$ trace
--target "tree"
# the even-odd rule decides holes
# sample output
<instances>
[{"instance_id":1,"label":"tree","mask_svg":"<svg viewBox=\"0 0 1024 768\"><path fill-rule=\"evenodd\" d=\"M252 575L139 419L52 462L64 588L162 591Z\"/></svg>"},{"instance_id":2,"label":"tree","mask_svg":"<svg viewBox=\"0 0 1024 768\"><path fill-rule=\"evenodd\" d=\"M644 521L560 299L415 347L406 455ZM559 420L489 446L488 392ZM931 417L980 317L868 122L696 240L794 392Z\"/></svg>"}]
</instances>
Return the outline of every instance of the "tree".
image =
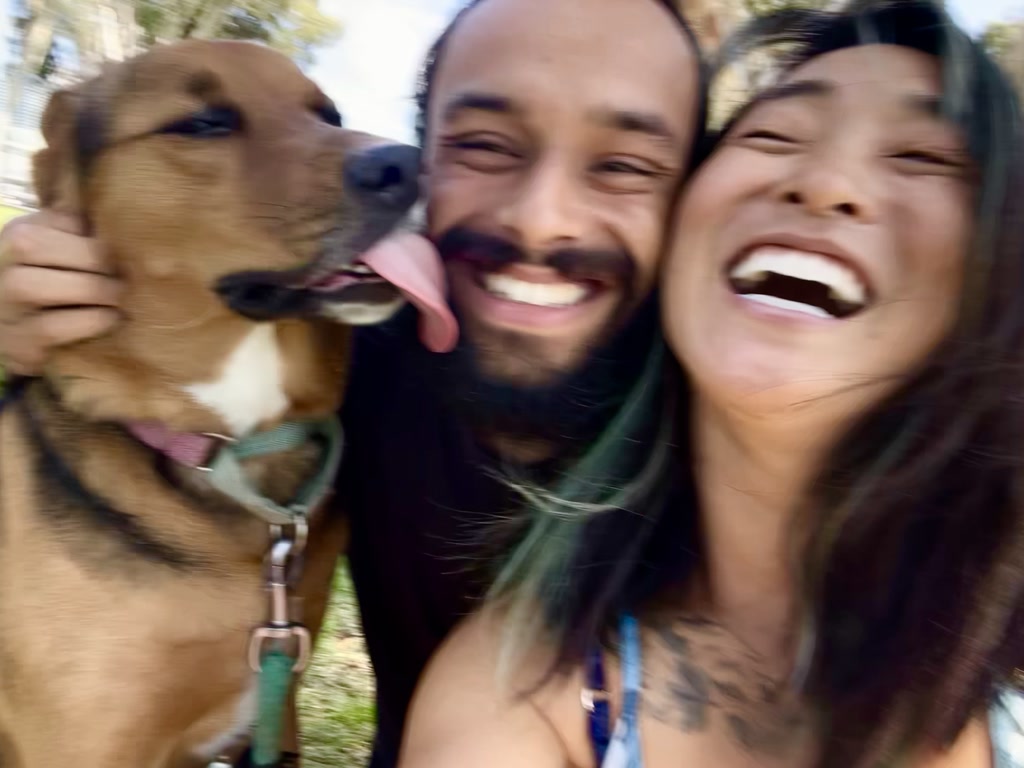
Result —
<instances>
[{"instance_id":1,"label":"tree","mask_svg":"<svg viewBox=\"0 0 1024 768\"><path fill-rule=\"evenodd\" d=\"M78 0L24 0L15 14L21 33L23 72L48 77L56 67L58 43L62 39L72 43L82 67L89 69L111 52L105 50L104 39L108 45L112 37L101 32L112 30L116 31L120 50L133 48L134 38L131 20L133 14L132 0L105 0L101 2L82 2Z\"/></svg>"},{"instance_id":2,"label":"tree","mask_svg":"<svg viewBox=\"0 0 1024 768\"><path fill-rule=\"evenodd\" d=\"M340 36L341 28L337 20L320 11L318 0L133 0L136 7L135 19L141 28L145 45L191 37L260 40L292 57L301 64L310 64L315 49L334 41Z\"/></svg>"},{"instance_id":3,"label":"tree","mask_svg":"<svg viewBox=\"0 0 1024 768\"><path fill-rule=\"evenodd\" d=\"M90 0L23 0L19 23L22 34L22 71L27 75L47 77L62 60L60 41L67 41L73 46L81 71L87 75L105 58L120 58L157 43L192 37L259 40L285 53L303 65L311 63L315 49L337 40L341 31L340 23L320 10L318 0Z\"/></svg>"},{"instance_id":4,"label":"tree","mask_svg":"<svg viewBox=\"0 0 1024 768\"><path fill-rule=\"evenodd\" d=\"M979 40L992 56L996 58L1013 81L1020 92L1024 95L1024 22L996 22L989 25L981 36Z\"/></svg>"},{"instance_id":5,"label":"tree","mask_svg":"<svg viewBox=\"0 0 1024 768\"><path fill-rule=\"evenodd\" d=\"M746 11L753 15L758 15L791 8L824 8L830 5L830 0L743 0L743 4Z\"/></svg>"}]
</instances>

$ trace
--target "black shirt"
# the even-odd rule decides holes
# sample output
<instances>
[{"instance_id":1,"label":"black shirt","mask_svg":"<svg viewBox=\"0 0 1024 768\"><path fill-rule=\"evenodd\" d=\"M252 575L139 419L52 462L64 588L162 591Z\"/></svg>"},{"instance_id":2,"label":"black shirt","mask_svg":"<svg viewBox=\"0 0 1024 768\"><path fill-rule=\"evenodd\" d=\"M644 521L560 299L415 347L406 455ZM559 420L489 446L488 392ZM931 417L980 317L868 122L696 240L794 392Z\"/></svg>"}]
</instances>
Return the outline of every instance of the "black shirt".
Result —
<instances>
[{"instance_id":1,"label":"black shirt","mask_svg":"<svg viewBox=\"0 0 1024 768\"><path fill-rule=\"evenodd\" d=\"M491 461L435 387L424 382L422 353L414 336L414 328L401 317L385 325L360 329L356 333L352 372L343 409L346 459L340 480L339 498L351 521L349 562L360 609L367 646L376 677L378 732L372 766L389 768L397 762L406 712L418 680L432 654L457 623L469 612L485 584L482 540L515 503L506 487L483 470Z\"/></svg>"}]
</instances>

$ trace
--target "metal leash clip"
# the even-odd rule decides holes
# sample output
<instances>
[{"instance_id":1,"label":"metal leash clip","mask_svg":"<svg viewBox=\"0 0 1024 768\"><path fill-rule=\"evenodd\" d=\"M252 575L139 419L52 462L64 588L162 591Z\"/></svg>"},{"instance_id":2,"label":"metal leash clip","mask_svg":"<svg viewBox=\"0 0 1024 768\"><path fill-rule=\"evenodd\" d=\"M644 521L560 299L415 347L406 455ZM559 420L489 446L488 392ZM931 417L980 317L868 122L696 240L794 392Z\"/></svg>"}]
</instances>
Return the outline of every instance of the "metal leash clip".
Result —
<instances>
[{"instance_id":1,"label":"metal leash clip","mask_svg":"<svg viewBox=\"0 0 1024 768\"><path fill-rule=\"evenodd\" d=\"M311 635L306 627L291 620L289 605L289 592L291 585L298 577L298 568L294 567L300 560L304 551L309 528L304 517L299 516L292 527L292 536L286 536L282 526L271 526L272 543L268 558L269 621L253 630L249 647L248 662L253 671L258 673L262 671L263 648L269 643L294 642L294 664L292 670L293 674L300 674L307 667L311 653Z\"/></svg>"}]
</instances>

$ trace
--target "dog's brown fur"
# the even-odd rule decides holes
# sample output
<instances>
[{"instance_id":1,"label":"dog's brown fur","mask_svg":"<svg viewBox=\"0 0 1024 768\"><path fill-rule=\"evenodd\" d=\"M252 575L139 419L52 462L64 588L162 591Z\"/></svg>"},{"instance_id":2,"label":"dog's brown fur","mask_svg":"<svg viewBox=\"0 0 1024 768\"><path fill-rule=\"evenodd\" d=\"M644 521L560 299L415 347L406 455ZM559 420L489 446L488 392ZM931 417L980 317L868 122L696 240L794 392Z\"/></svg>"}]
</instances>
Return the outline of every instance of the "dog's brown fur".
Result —
<instances>
[{"instance_id":1,"label":"dog's brown fur","mask_svg":"<svg viewBox=\"0 0 1024 768\"><path fill-rule=\"evenodd\" d=\"M291 62L261 46L243 43L188 42L157 49L53 98L43 118L47 147L36 159L37 188L44 206L84 215L125 281L124 322L111 334L57 352L47 373L0 413L0 764L5 768L49 768L66 765L88 768L193 768L216 756L200 747L238 729L239 702L254 680L245 657L249 631L267 618L262 563L268 544L268 525L211 492L195 473L170 464L127 435L119 422L154 418L177 430L229 432L234 426L224 414L187 394L187 386L216 380L230 355L257 326L226 309L212 287L224 275L250 269L283 270L314 260L326 238L359 226L360 212L347 201L340 170L346 154L379 141L325 124L330 102ZM338 324L284 319L274 324L287 409L260 415L258 428L289 418L325 415L337 410L345 376L349 331ZM315 632L321 621L334 566L346 536L338 517L323 513L313 520L301 588L305 623ZM205 141L155 132L211 102L233 104L246 123L240 135ZM310 472L313 457L301 450L252 463L251 470L271 495L287 498Z\"/></svg>"}]
</instances>

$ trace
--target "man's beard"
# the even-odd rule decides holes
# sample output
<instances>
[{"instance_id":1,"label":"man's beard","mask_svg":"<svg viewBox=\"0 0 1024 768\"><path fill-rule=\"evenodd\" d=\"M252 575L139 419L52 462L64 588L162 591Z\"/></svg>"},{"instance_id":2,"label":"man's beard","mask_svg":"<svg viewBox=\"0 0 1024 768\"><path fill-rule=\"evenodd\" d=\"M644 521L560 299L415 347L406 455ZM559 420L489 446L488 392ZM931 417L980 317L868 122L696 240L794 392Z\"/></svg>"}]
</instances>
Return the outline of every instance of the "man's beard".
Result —
<instances>
[{"instance_id":1,"label":"man's beard","mask_svg":"<svg viewBox=\"0 0 1024 768\"><path fill-rule=\"evenodd\" d=\"M544 261L569 280L612 277L625 288L619 310L614 313L602 338L579 365L541 386L525 386L493 379L483 372L476 347L463 333L456 348L447 355L435 355L420 349L421 367L425 381L477 434L498 435L508 439L549 443L559 455L573 454L596 438L626 397L642 369L658 326L657 302L653 297L639 303L635 297L635 261L627 252L572 249L553 253ZM513 244L463 229L450 231L436 242L443 259L474 261L478 267L496 267L526 259ZM509 334L504 352L516 355L517 334ZM522 340L524 356L529 354L529 340Z\"/></svg>"}]
</instances>

